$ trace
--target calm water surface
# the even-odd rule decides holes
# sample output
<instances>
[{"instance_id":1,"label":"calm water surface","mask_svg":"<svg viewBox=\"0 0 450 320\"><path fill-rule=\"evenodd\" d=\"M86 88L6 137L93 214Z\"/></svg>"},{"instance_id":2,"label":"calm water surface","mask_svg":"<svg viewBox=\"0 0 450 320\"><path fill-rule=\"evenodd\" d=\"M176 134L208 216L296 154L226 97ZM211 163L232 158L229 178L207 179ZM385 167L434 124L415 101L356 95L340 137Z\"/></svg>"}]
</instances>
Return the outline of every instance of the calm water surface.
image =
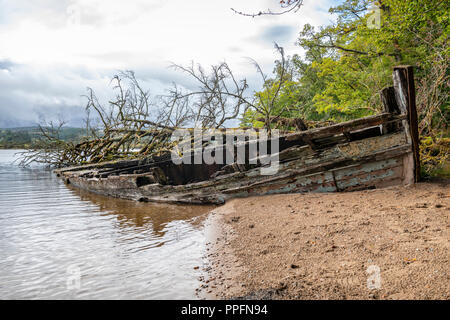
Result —
<instances>
[{"instance_id":1,"label":"calm water surface","mask_svg":"<svg viewBox=\"0 0 450 320\"><path fill-rule=\"evenodd\" d=\"M67 187L52 173L41 168L22 169L12 163L16 150L0 150L0 299L186 299L195 298L195 289L199 286L198 277L202 274L193 268L202 265L205 247L204 220L211 207L159 205L101 197Z\"/></svg>"}]
</instances>

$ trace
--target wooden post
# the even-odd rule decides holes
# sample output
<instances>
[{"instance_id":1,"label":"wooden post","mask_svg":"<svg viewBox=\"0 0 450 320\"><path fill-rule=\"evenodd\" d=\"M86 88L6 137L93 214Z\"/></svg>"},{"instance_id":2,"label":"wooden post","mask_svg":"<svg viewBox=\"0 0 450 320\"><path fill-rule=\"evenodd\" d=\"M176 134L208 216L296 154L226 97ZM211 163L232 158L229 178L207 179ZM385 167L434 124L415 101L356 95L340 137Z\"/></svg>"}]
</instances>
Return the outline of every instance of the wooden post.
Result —
<instances>
[{"instance_id":1,"label":"wooden post","mask_svg":"<svg viewBox=\"0 0 450 320\"><path fill-rule=\"evenodd\" d=\"M412 182L416 182L420 181L420 160L419 147L420 143L418 131L418 126L416 104L414 79L413 66L396 66L394 69L393 75L395 99L400 110L401 114L407 114L407 120L403 122L408 142L411 143L412 149L412 159L405 161L405 167L408 166L406 163L413 164L413 176Z\"/></svg>"},{"instance_id":2,"label":"wooden post","mask_svg":"<svg viewBox=\"0 0 450 320\"><path fill-rule=\"evenodd\" d=\"M383 105L384 111L385 112L398 115L402 113L401 112L396 100L394 87L385 87L380 93L381 100ZM396 131L400 128L398 123L389 123L387 124L383 124L382 127L382 133L385 134L391 133Z\"/></svg>"},{"instance_id":3,"label":"wooden post","mask_svg":"<svg viewBox=\"0 0 450 320\"><path fill-rule=\"evenodd\" d=\"M394 87L386 87L380 92L381 98L384 108L384 112L386 112L396 114L400 114L401 112L397 103L395 95L395 91Z\"/></svg>"}]
</instances>

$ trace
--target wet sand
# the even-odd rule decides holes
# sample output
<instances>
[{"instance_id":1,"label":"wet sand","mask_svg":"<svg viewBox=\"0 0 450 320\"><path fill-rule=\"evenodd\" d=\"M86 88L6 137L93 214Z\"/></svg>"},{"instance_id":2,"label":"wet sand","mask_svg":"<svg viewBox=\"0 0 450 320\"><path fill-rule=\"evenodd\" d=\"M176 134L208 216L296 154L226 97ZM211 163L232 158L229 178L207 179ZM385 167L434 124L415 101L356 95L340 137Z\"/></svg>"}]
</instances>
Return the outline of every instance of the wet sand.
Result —
<instances>
[{"instance_id":1,"label":"wet sand","mask_svg":"<svg viewBox=\"0 0 450 320\"><path fill-rule=\"evenodd\" d=\"M210 242L207 249L208 265L204 267L207 274L199 291L199 297L222 299L236 298L251 299L450 299L449 226L450 202L450 180L436 182L348 193L279 195L232 200L214 210L209 218Z\"/></svg>"}]
</instances>

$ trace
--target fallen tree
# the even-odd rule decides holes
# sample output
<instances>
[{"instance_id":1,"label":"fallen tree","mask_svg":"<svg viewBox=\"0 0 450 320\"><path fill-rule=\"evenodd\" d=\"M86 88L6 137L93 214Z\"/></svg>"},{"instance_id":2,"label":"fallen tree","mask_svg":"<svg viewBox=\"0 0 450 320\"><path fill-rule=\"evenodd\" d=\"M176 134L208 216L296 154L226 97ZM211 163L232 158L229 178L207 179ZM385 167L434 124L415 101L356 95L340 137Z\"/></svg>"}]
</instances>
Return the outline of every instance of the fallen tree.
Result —
<instances>
[{"instance_id":1,"label":"fallen tree","mask_svg":"<svg viewBox=\"0 0 450 320\"><path fill-rule=\"evenodd\" d=\"M86 133L79 141L64 141L59 137L59 133L64 123L56 125L52 123L39 126L41 136L34 142L33 147L21 154L21 165L27 165L32 162L43 163L55 167L59 167L146 156L150 154L156 154L166 151L170 146L170 136L175 127L184 125L191 117L191 112L186 104L179 100L171 101L161 98L160 100L164 108L157 106L150 101L150 94L148 90L144 90L136 79L134 72L126 71L114 76L112 80L115 97L105 106L101 104L92 89L88 88L86 109L87 117L85 121Z\"/></svg>"},{"instance_id":2,"label":"fallen tree","mask_svg":"<svg viewBox=\"0 0 450 320\"><path fill-rule=\"evenodd\" d=\"M113 77L112 82L115 96L105 104L100 102L93 89L88 88L85 97L87 101L86 108L85 135L77 141L66 141L60 138L60 131L64 123L56 124L52 123L40 125L40 137L36 139L30 149L22 153L20 164L27 165L33 162L44 163L53 167L61 167L127 159L138 159L165 154L171 150L176 142L171 141L172 132L179 128L202 128L206 130L225 128L229 122L243 115L250 108L257 111L258 115L262 117L263 127L271 134L271 128L278 128L277 122L281 121L280 115L287 109L276 110L275 106L280 95L280 90L287 79L287 66L283 48L275 44L275 48L281 59L278 68L282 78L277 84L273 93L263 96L248 91L247 79L238 79L226 62L211 67L209 73L199 65L182 66L173 64L172 67L185 73L197 82L199 88L190 90L174 85L166 94L152 99L149 91L144 89L136 78L133 71L121 72ZM302 119L293 119L294 130L305 130L306 126ZM264 83L268 80L260 67L253 59L252 61ZM284 131L293 129L285 126Z\"/></svg>"}]
</instances>

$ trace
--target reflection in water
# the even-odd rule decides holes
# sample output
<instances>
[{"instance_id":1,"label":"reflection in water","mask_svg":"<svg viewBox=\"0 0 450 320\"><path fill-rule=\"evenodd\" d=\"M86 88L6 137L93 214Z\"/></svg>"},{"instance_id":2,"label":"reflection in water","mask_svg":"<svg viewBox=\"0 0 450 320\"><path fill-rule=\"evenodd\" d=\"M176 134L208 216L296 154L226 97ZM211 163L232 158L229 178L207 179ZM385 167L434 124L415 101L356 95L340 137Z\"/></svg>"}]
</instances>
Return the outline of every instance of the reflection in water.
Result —
<instances>
[{"instance_id":1,"label":"reflection in water","mask_svg":"<svg viewBox=\"0 0 450 320\"><path fill-rule=\"evenodd\" d=\"M155 237L162 239L170 229L166 225L176 225L176 221L185 221L189 222L191 227L198 229L202 227L202 223L206 217L205 213L210 211L215 207L211 206L187 206L168 204L138 202L107 197L81 190L69 185L68 188L80 197L81 200L93 203L98 206L100 210L106 214L114 214L117 220L118 227L124 230L133 230L136 232L144 232L150 230ZM162 245L163 243L157 244Z\"/></svg>"},{"instance_id":2,"label":"reflection in water","mask_svg":"<svg viewBox=\"0 0 450 320\"><path fill-rule=\"evenodd\" d=\"M212 207L200 206L182 206L142 203L99 196L67 187L50 172L40 168L23 169L10 164L14 152L0 149L0 299L19 298L63 299L70 298L116 299L120 298L141 299L177 299L194 298L200 272L193 269L202 263L205 243L203 220ZM79 270L79 288L70 286L72 277L77 274Z\"/></svg>"}]
</instances>

